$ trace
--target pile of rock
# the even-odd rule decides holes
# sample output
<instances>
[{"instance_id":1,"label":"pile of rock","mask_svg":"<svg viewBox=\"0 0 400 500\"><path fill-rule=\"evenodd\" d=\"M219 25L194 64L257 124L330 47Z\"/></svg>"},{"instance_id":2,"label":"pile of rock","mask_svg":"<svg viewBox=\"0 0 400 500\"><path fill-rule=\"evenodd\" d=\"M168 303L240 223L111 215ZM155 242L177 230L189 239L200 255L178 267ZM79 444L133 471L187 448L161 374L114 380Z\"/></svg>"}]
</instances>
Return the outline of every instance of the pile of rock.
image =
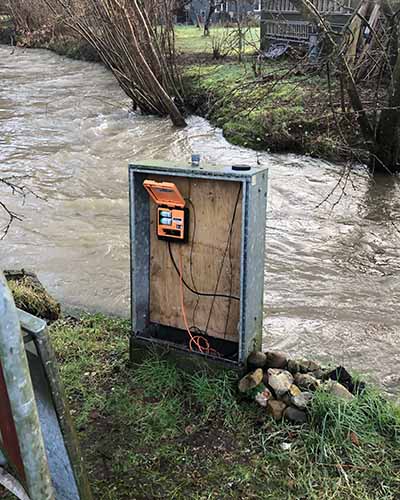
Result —
<instances>
[{"instance_id":1,"label":"pile of rock","mask_svg":"<svg viewBox=\"0 0 400 500\"><path fill-rule=\"evenodd\" d=\"M350 375L342 366L333 370L327 369L312 361L300 359L288 359L283 352L254 352L249 355L247 362L249 373L239 381L239 391L254 400L260 405L266 408L268 414L276 420L284 418L294 423L300 424L307 422L307 411L316 389L322 387L328 392L344 400L351 400L355 394L364 388L364 384L355 384Z\"/></svg>"}]
</instances>

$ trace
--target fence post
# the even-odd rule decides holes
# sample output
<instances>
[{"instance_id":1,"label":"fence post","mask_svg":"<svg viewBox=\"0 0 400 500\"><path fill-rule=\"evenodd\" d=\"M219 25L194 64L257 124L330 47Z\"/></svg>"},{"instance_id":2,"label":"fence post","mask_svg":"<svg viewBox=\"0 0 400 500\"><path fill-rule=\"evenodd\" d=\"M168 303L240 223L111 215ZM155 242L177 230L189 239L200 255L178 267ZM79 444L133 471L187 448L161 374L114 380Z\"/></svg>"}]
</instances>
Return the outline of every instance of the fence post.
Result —
<instances>
[{"instance_id":1,"label":"fence post","mask_svg":"<svg viewBox=\"0 0 400 500\"><path fill-rule=\"evenodd\" d=\"M0 363L2 368L19 445L25 474L26 489L31 500L54 500L55 498L48 466L46 454L28 364L16 308L12 296L2 272L0 270Z\"/></svg>"}]
</instances>

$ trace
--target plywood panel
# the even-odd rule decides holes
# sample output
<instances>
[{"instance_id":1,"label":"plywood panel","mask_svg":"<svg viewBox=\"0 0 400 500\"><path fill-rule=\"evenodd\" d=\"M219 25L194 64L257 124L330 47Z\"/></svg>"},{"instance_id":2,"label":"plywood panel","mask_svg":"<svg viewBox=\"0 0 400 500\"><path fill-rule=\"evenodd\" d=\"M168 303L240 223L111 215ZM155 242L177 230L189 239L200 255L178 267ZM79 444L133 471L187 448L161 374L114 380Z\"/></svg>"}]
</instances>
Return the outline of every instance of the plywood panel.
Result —
<instances>
[{"instance_id":1,"label":"plywood panel","mask_svg":"<svg viewBox=\"0 0 400 500\"><path fill-rule=\"evenodd\" d=\"M193 288L202 292L215 293L219 274L220 278L216 293L240 296L240 267L242 200L241 183L237 182L182 178L165 176L149 176L153 180L175 182L184 198L191 200L192 204L186 203L190 210L189 240L187 244L171 244L171 249L178 265L180 251L182 255L184 280ZM150 223L150 321L157 323L183 329L184 325L179 294L179 276L173 266L166 242L158 240L156 234L156 205L151 201ZM189 325L194 326L213 336L238 341L239 309L239 301L223 298L199 297L184 288L184 302ZM233 220L231 240L229 245L229 234ZM237 203L236 214L233 221L234 208Z\"/></svg>"}]
</instances>

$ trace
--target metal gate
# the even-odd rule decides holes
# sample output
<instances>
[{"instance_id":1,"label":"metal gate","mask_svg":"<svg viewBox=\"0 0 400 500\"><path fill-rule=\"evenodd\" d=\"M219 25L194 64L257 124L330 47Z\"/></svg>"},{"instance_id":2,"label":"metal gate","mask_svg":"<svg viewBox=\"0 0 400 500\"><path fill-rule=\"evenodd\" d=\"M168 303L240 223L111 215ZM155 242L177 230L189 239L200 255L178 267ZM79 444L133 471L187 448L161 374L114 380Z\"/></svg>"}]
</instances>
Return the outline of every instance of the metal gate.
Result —
<instances>
[{"instance_id":1,"label":"metal gate","mask_svg":"<svg viewBox=\"0 0 400 500\"><path fill-rule=\"evenodd\" d=\"M42 500L91 500L91 496L89 487L59 375L55 358L48 335L46 322L16 308L2 272L0 275L0 462L2 466L0 470L0 483L21 499Z\"/></svg>"}]
</instances>

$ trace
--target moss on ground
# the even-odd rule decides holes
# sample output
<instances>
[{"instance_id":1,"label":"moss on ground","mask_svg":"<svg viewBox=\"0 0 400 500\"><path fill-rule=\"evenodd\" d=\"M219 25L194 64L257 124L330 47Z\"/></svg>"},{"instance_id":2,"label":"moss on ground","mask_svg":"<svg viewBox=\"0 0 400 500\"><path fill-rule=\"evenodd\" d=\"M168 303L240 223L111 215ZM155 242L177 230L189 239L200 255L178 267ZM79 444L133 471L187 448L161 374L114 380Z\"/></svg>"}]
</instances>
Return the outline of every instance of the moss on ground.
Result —
<instances>
[{"instance_id":1,"label":"moss on ground","mask_svg":"<svg viewBox=\"0 0 400 500\"><path fill-rule=\"evenodd\" d=\"M263 63L261 76L255 76L252 63L248 61L243 63L227 62L220 64L205 63L201 65L183 66L183 83L187 105L192 111L207 117L213 123L222 128L225 137L231 142L238 145L273 152L294 152L334 159L348 156L336 127L335 118L329 108L329 94L326 80L314 71L296 73L292 71L293 61L278 61ZM350 122L342 123L343 130L354 145L360 140Z\"/></svg>"},{"instance_id":2,"label":"moss on ground","mask_svg":"<svg viewBox=\"0 0 400 500\"><path fill-rule=\"evenodd\" d=\"M128 347L129 325L127 321L95 315L86 317L78 322L63 320L54 323L50 331L82 444L85 460L96 499L103 500L167 498L171 499L250 498L271 499L395 499L400 497L400 411L371 389L351 402L342 402L319 391L313 401L310 423L301 427L275 422L255 403L239 400L235 390L236 375L229 372L211 376L201 372L190 375L178 369L168 361L154 357L133 368L128 363Z\"/></svg>"},{"instance_id":3,"label":"moss on ground","mask_svg":"<svg viewBox=\"0 0 400 500\"><path fill-rule=\"evenodd\" d=\"M97 52L89 43L84 40L78 40L74 38L68 37L70 38L64 38L52 39L45 44L44 48L51 50L56 53L76 60L81 60L91 62L101 62L101 58L99 56Z\"/></svg>"},{"instance_id":4,"label":"moss on ground","mask_svg":"<svg viewBox=\"0 0 400 500\"><path fill-rule=\"evenodd\" d=\"M16 306L21 309L41 318L49 320L55 320L59 318L60 314L60 304L52 297L46 291L38 282L29 275L23 275L17 279L9 279L8 282L9 287L13 295Z\"/></svg>"}]
</instances>

